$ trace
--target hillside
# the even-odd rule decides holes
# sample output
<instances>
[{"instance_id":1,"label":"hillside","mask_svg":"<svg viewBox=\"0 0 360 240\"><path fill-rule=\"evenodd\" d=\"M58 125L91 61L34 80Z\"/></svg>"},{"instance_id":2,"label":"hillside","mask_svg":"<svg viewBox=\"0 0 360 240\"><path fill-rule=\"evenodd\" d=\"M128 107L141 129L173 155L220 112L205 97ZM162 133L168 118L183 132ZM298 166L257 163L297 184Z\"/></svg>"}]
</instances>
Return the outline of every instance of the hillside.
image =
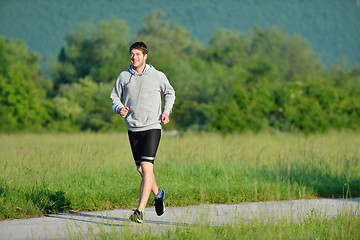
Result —
<instances>
[{"instance_id":1,"label":"hillside","mask_svg":"<svg viewBox=\"0 0 360 240\"><path fill-rule=\"evenodd\" d=\"M100 1L96 0L80 1L67 0L61 1L50 0L46 1L38 0L29 1L25 0L0 0L0 34L8 38L25 40L30 49L39 53L46 62L58 54L61 47L65 45L63 38L82 22L89 22L94 23L103 19L119 18L125 19L129 26L131 33L137 32L141 27L144 17L154 10L161 9L166 13L165 19L172 24L180 24L190 31L192 36L202 41L205 46L218 28L230 29L245 33L249 32L250 28L256 25L263 29L272 26L277 26L284 29L291 34L299 34L309 41L314 51L320 54L324 63L329 66L345 56L350 65L360 64L360 6L356 5L356 0L319 0L315 1L305 0L295 0L291 1L279 0L266 1L258 0L226 0L220 1L200 0L194 1L190 0L174 1L148 0L139 0L135 6L131 0L114 1L110 0Z\"/></svg>"}]
</instances>

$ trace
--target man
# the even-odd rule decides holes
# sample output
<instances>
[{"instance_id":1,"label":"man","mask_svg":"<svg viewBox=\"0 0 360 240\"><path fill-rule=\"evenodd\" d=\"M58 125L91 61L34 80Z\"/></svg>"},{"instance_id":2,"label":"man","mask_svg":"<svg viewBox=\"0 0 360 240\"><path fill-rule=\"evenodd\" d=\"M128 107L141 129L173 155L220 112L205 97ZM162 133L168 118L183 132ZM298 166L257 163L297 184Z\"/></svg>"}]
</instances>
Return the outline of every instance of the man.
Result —
<instances>
[{"instance_id":1,"label":"man","mask_svg":"<svg viewBox=\"0 0 360 240\"><path fill-rule=\"evenodd\" d=\"M153 170L155 157L161 136L161 124L167 124L175 99L175 92L164 73L157 70L152 66L146 63L148 52L146 44L142 42L136 42L129 48L131 64L127 70L121 72L118 77L112 90L110 97L112 101L112 107L113 111L123 117L127 126L129 139L134 160L138 171L142 178L140 189L140 198L138 207L130 217L130 220L138 223L142 223L144 218L144 211L151 191L153 192L155 201L155 209L158 216L162 215L165 210L164 201L165 195L165 191L157 186ZM164 111L161 110L161 92L164 96Z\"/></svg>"}]
</instances>

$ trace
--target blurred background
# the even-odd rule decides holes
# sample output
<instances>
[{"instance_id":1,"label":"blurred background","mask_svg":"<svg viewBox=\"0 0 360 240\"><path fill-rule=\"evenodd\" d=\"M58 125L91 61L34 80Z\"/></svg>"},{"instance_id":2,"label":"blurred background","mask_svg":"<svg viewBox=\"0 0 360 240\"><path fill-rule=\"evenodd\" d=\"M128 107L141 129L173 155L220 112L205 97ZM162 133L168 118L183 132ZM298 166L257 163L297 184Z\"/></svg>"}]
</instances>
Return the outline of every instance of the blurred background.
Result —
<instances>
[{"instance_id":1,"label":"blurred background","mask_svg":"<svg viewBox=\"0 0 360 240\"><path fill-rule=\"evenodd\" d=\"M29 132L126 131L123 120L112 112L109 95L118 74L129 66L128 46L135 41L145 41L150 49L148 62L167 75L176 92L177 97L170 123L164 130L203 131L230 133L250 131L276 130L294 132L323 132L331 130L355 130L360 128L360 3L356 0L297 0L289 1L231 0L215 1L211 0L181 1L140 0L136 1L89 0L85 1L0 0L0 132Z\"/></svg>"}]
</instances>

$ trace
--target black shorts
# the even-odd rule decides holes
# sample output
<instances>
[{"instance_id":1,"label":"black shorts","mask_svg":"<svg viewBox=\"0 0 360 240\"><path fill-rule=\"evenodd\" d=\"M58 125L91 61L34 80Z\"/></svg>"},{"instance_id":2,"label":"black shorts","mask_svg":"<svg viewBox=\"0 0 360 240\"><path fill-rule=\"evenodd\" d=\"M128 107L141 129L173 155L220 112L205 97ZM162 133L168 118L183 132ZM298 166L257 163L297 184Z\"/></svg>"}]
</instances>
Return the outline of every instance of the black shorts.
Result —
<instances>
[{"instance_id":1,"label":"black shorts","mask_svg":"<svg viewBox=\"0 0 360 240\"><path fill-rule=\"evenodd\" d=\"M139 166L142 161L150 162L150 163L154 164L154 162L161 136L161 130L159 129L152 129L150 130L142 131L138 132L128 131L128 134L131 147L134 160L136 165Z\"/></svg>"}]
</instances>

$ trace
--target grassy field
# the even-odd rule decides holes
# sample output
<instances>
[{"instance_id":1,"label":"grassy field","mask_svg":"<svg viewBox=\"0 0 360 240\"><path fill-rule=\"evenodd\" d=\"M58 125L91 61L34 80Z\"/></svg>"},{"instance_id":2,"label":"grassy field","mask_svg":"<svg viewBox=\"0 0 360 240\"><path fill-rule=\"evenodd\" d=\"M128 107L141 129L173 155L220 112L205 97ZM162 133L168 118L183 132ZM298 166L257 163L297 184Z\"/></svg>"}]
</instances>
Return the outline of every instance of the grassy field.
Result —
<instances>
[{"instance_id":1,"label":"grassy field","mask_svg":"<svg viewBox=\"0 0 360 240\"><path fill-rule=\"evenodd\" d=\"M155 173L158 185L167 191L166 205L171 206L180 206L205 203L237 203L247 201L258 201L300 199L319 197L343 198L360 196L360 133L347 132L310 135L279 133L244 134L240 135L192 134L181 134L177 136L163 136L155 164ZM0 134L0 220L30 217L65 210L100 210L118 208L132 208L137 205L140 179L132 159L130 148L126 134L94 133L83 133L79 134ZM226 231L235 231L230 225ZM150 199L149 206L154 203Z\"/></svg>"},{"instance_id":2,"label":"grassy field","mask_svg":"<svg viewBox=\"0 0 360 240\"><path fill-rule=\"evenodd\" d=\"M90 231L86 234L74 231L69 231L68 239L147 239L183 239L185 240L192 239L196 240L201 239L236 239L253 240L304 239L314 239L339 240L337 239L351 240L359 239L360 233L360 218L352 215L339 216L331 219L322 219L315 215L309 217L304 221L297 223L285 220L276 223L272 222L267 223L255 221L233 225L227 225L215 226L210 224L206 225L197 225L190 227L177 227L164 232L156 233L149 229L135 233L130 231L131 228L127 228L123 226L119 227L112 227L110 232L104 229L100 226L99 233L95 233Z\"/></svg>"}]
</instances>

